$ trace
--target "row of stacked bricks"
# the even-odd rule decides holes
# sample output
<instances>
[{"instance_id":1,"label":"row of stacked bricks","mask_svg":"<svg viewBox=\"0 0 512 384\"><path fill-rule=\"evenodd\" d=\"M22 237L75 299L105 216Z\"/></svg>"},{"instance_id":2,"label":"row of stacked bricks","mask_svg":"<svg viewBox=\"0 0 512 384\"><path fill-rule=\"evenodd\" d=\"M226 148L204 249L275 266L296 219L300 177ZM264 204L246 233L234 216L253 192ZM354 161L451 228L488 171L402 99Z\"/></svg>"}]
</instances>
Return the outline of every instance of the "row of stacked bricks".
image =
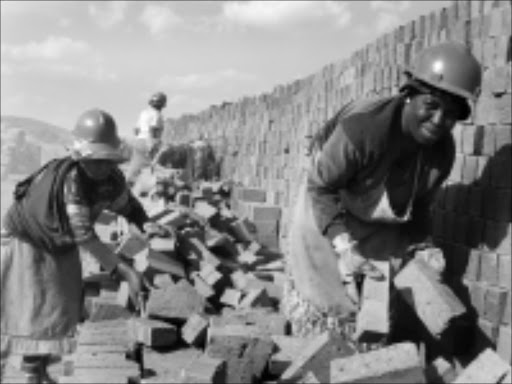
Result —
<instances>
[{"instance_id":1,"label":"row of stacked bricks","mask_svg":"<svg viewBox=\"0 0 512 384\"><path fill-rule=\"evenodd\" d=\"M214 137L223 136L227 142L219 156L225 159L222 177L232 177L243 185L266 189L273 197L269 203L282 206L281 231L288 226L289 215L306 161L304 155L305 137L320 127L342 104L365 96L388 95L397 91L403 70L422 49L440 41L454 40L466 43L484 66L482 94L477 104L475 118L458 125L454 132L457 150L454 168L436 205L434 220L435 237L448 255L448 271L451 280L465 278L473 306L478 310L480 326L503 354L510 355L510 321L510 144L511 96L510 87L511 71L510 54L511 23L510 1L454 1L448 6L422 16L384 35L346 59L325 67L322 71L288 85L276 87L270 94L245 99L221 108L213 107L195 119L188 117L174 121L173 125L179 133L203 131Z\"/></svg>"},{"instance_id":2,"label":"row of stacked bricks","mask_svg":"<svg viewBox=\"0 0 512 384\"><path fill-rule=\"evenodd\" d=\"M461 295L467 295L478 318L478 328L475 347L480 348L483 344L493 346L506 361L511 361L511 248L512 244L511 203L511 138L512 134L511 89L511 11L509 2L486 2L474 1L459 9L468 21L467 36L473 52L483 65L483 85L481 95L474 109L474 116L456 127L453 133L456 146L456 155L453 169L436 202L433 221L434 236L447 255L448 277L454 286L463 281Z\"/></svg>"}]
</instances>

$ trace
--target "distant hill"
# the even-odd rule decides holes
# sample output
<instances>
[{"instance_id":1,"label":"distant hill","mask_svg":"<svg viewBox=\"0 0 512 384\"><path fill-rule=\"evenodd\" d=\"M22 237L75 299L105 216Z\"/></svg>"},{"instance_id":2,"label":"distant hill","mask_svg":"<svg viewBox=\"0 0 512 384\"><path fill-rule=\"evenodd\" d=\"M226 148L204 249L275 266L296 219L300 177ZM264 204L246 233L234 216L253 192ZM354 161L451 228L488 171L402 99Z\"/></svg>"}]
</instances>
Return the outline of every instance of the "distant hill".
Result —
<instances>
[{"instance_id":1,"label":"distant hill","mask_svg":"<svg viewBox=\"0 0 512 384\"><path fill-rule=\"evenodd\" d=\"M2 143L5 137L9 142L9 138L16 134L19 130L24 130L26 133L29 140L36 143L42 144L59 145L63 145L71 143L71 131L33 118L5 115L0 116L1 122L1 129Z\"/></svg>"}]
</instances>

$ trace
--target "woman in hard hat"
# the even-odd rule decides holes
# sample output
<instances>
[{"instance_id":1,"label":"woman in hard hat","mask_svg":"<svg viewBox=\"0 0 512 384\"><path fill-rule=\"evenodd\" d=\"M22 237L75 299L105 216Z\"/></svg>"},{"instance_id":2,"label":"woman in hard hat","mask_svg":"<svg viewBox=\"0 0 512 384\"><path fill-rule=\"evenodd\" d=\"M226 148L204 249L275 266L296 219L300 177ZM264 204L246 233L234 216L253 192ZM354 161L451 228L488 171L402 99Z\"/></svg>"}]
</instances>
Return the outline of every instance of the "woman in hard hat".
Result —
<instances>
[{"instance_id":1,"label":"woman in hard hat","mask_svg":"<svg viewBox=\"0 0 512 384\"><path fill-rule=\"evenodd\" d=\"M356 101L343 106L316 135L312 162L298 198L291 222L287 263L291 279L286 291L284 305L295 334L305 334L331 328L340 329L358 308L358 291L354 282L354 275L360 272L375 277L383 277L371 260L391 260L392 273L398 269L411 246L429 240L429 209L437 192L450 173L454 160L455 146L451 132L457 122L469 118L472 104L478 96L482 77L480 64L464 45L451 42L429 47L419 54L414 66L406 72L407 78L398 95L374 100Z\"/></svg>"},{"instance_id":2,"label":"woman in hard hat","mask_svg":"<svg viewBox=\"0 0 512 384\"><path fill-rule=\"evenodd\" d=\"M146 288L140 275L99 239L94 229L95 221L103 210L107 209L123 216L142 231L155 231L155 225L151 225L143 208L130 192L124 177L117 164L125 160L116 124L111 115L101 110L93 109L80 116L73 131L74 141L71 156L52 160L29 177L17 184L14 193L14 202L5 215L1 239L1 278L0 303L2 356L11 353L24 355L22 367L28 376L47 382L46 364L49 355L71 352L73 334L81 313L82 281L80 251L85 251L95 257L106 271L114 277L123 279L128 282L132 299L137 307L135 299Z\"/></svg>"}]
</instances>

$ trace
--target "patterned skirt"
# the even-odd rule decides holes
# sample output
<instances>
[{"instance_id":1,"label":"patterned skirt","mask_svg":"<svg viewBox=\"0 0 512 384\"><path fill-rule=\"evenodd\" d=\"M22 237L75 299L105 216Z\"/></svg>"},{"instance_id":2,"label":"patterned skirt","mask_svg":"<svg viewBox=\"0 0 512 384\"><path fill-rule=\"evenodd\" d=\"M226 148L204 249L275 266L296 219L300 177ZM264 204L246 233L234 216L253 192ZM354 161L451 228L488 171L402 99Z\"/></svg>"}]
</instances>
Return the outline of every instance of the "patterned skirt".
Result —
<instances>
[{"instance_id":1,"label":"patterned skirt","mask_svg":"<svg viewBox=\"0 0 512 384\"><path fill-rule=\"evenodd\" d=\"M47 253L18 238L14 237L3 232L1 238L0 279L1 352L3 357L9 354L64 354L72 352L75 344L73 337L81 313L82 277L80 260L78 250L57 255Z\"/></svg>"}]
</instances>

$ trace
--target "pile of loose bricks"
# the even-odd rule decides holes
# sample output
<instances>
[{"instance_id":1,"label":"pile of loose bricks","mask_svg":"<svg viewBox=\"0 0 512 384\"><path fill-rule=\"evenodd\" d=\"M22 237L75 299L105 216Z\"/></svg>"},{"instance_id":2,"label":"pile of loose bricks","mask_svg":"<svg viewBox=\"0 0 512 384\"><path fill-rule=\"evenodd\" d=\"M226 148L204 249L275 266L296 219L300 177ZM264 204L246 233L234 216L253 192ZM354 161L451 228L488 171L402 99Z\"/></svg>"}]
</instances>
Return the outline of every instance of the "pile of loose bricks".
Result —
<instances>
[{"instance_id":1,"label":"pile of loose bricks","mask_svg":"<svg viewBox=\"0 0 512 384\"><path fill-rule=\"evenodd\" d=\"M169 120L166 134L169 141L186 140L204 132L213 142L217 157L223 159L222 176L252 187L266 190L268 202L283 207L280 226L281 244L285 241L298 188L303 179L305 164L308 160L306 153L307 138L318 129L345 103L369 96L387 96L397 92L402 80L401 70L412 62L420 50L441 41L454 40L465 43L483 66L482 91L470 119L457 124L453 132L457 152L454 167L435 205L433 228L436 242L446 255L447 269L444 278L478 322L476 351L486 346L496 350L506 361L511 361L511 312L512 305L511 282L512 236L511 212L512 78L512 13L510 1L477 0L461 1L451 3L396 28L357 50L348 57L326 65L314 74L286 84L279 85L265 93L209 108L201 112ZM463 335L453 345L463 347L471 338Z\"/></svg>"},{"instance_id":2,"label":"pile of loose bricks","mask_svg":"<svg viewBox=\"0 0 512 384\"><path fill-rule=\"evenodd\" d=\"M367 280L362 288L363 304L357 318L356 330L352 335L329 332L304 337L292 336L287 320L279 310L282 297L283 258L276 248L280 216L279 207L266 203L264 190L223 183L202 182L194 192L180 191L172 203L145 202L152 219L175 229L175 234L167 238L144 238L129 231L119 236L120 227L113 216L105 213L96 229L122 255L152 284L144 317L131 304L127 283L110 280L99 268L87 268L85 279L84 316L77 335L75 353L65 356L57 375L59 383L312 383L391 382L399 383L463 382L510 383L511 366L488 347L471 362L462 366L440 356L428 362L421 347L412 342L403 342L362 350L354 340L364 343L389 331L389 265L377 262L377 267L387 275L384 281ZM432 337L440 339L453 320L465 312L465 307L439 279L423 259L417 257L393 279L394 284L414 309ZM142 346L138 359L134 357L136 343Z\"/></svg>"}]
</instances>

